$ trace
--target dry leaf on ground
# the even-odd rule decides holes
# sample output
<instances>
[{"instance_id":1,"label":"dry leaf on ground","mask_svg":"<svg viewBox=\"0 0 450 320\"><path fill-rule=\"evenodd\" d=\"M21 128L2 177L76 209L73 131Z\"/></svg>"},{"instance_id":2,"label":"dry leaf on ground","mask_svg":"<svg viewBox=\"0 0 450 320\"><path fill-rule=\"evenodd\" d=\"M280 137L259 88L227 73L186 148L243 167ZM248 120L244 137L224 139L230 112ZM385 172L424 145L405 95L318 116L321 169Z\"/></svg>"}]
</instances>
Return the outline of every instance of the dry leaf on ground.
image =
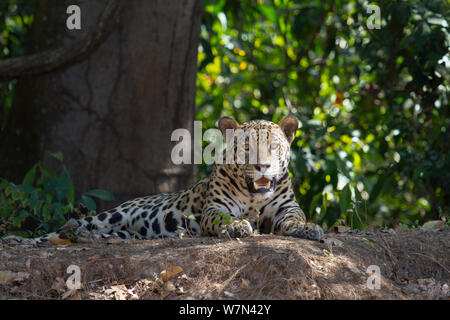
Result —
<instances>
[{"instance_id":1,"label":"dry leaf on ground","mask_svg":"<svg viewBox=\"0 0 450 320\"><path fill-rule=\"evenodd\" d=\"M0 271L0 285L5 284L6 284L11 280L13 276L13 272L8 270L6 271Z\"/></svg>"},{"instance_id":2,"label":"dry leaf on ground","mask_svg":"<svg viewBox=\"0 0 450 320\"><path fill-rule=\"evenodd\" d=\"M177 277L183 272L183 269L179 266L173 266L171 267L170 267L160 273L160 278L165 282L169 280L175 279Z\"/></svg>"},{"instance_id":3,"label":"dry leaf on ground","mask_svg":"<svg viewBox=\"0 0 450 320\"><path fill-rule=\"evenodd\" d=\"M81 300L81 297L79 291L75 289L70 289L63 294L61 298L63 300Z\"/></svg>"},{"instance_id":4,"label":"dry leaf on ground","mask_svg":"<svg viewBox=\"0 0 450 320\"><path fill-rule=\"evenodd\" d=\"M68 240L54 237L51 237L49 240L50 243L54 245L68 245L72 244L72 242Z\"/></svg>"}]
</instances>

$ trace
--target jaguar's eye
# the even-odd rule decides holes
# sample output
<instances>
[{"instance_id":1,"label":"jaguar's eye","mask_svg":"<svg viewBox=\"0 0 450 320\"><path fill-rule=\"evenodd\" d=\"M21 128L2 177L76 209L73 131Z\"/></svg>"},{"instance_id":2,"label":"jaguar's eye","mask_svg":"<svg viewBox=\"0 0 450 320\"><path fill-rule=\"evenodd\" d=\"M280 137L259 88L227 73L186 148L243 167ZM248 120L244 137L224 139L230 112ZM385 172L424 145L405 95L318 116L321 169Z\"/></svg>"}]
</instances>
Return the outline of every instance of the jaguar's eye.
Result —
<instances>
[{"instance_id":1,"label":"jaguar's eye","mask_svg":"<svg viewBox=\"0 0 450 320\"><path fill-rule=\"evenodd\" d=\"M270 145L270 149L273 150L274 150L278 149L279 145L278 143L274 142L273 141Z\"/></svg>"}]
</instances>

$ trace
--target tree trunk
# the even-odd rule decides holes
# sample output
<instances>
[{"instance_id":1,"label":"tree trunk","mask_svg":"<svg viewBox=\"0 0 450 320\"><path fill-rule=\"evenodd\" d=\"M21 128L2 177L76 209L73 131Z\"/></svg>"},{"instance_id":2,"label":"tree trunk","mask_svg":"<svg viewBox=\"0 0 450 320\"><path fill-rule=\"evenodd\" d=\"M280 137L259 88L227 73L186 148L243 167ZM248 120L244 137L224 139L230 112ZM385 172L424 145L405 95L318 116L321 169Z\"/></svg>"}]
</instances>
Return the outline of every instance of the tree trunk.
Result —
<instances>
[{"instance_id":1,"label":"tree trunk","mask_svg":"<svg viewBox=\"0 0 450 320\"><path fill-rule=\"evenodd\" d=\"M13 105L7 127L1 137L0 175L15 181L20 180L28 169L44 155L45 151L61 151L78 193L99 188L112 192L118 202L138 196L177 190L182 188L193 181L194 169L192 165L175 166L170 159L172 146L176 143L170 141L171 133L175 128L186 128L192 132L194 116L196 68L202 6L197 0L134 0L127 2L117 26L103 43L85 60L68 68L40 76L24 78L18 81ZM82 38L96 26L107 1L78 1L81 11L81 30L67 30L66 25L66 8L75 1L39 1L27 48L28 54L71 43Z\"/></svg>"}]
</instances>

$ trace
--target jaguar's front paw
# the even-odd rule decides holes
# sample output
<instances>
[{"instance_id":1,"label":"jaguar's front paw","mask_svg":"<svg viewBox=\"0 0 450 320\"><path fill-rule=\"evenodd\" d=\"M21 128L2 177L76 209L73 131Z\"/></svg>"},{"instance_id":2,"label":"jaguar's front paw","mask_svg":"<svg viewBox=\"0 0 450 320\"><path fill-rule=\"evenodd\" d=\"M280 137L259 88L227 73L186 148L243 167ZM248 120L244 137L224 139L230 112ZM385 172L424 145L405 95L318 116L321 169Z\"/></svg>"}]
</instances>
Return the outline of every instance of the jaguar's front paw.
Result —
<instances>
[{"instance_id":1,"label":"jaguar's front paw","mask_svg":"<svg viewBox=\"0 0 450 320\"><path fill-rule=\"evenodd\" d=\"M224 238L222 237L227 237L228 234L231 238L241 238L250 236L253 232L253 229L250 223L246 220L236 220L228 224L224 224L219 233L219 237Z\"/></svg>"},{"instance_id":2,"label":"jaguar's front paw","mask_svg":"<svg viewBox=\"0 0 450 320\"><path fill-rule=\"evenodd\" d=\"M313 223L307 223L295 231L295 235L300 238L303 238L311 240L320 240L324 236L324 232L322 228L318 225Z\"/></svg>"}]
</instances>

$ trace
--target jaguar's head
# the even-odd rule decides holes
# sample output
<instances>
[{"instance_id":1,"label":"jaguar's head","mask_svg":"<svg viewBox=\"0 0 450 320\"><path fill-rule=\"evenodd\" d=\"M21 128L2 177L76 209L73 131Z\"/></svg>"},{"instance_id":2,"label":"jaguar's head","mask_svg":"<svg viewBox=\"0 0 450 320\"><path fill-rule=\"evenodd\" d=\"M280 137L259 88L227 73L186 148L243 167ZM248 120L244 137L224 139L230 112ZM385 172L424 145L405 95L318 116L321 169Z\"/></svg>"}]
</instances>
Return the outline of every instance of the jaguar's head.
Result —
<instances>
[{"instance_id":1,"label":"jaguar's head","mask_svg":"<svg viewBox=\"0 0 450 320\"><path fill-rule=\"evenodd\" d=\"M219 127L227 144L227 148L224 161L226 168L237 178L247 185L248 189L251 193L262 193L271 192L275 190L277 183L288 171L288 167L290 155L290 145L295 137L295 133L298 127L298 119L291 115L284 118L277 124L264 120L255 120L243 123L242 125L230 117L224 117L219 120Z\"/></svg>"}]
</instances>

